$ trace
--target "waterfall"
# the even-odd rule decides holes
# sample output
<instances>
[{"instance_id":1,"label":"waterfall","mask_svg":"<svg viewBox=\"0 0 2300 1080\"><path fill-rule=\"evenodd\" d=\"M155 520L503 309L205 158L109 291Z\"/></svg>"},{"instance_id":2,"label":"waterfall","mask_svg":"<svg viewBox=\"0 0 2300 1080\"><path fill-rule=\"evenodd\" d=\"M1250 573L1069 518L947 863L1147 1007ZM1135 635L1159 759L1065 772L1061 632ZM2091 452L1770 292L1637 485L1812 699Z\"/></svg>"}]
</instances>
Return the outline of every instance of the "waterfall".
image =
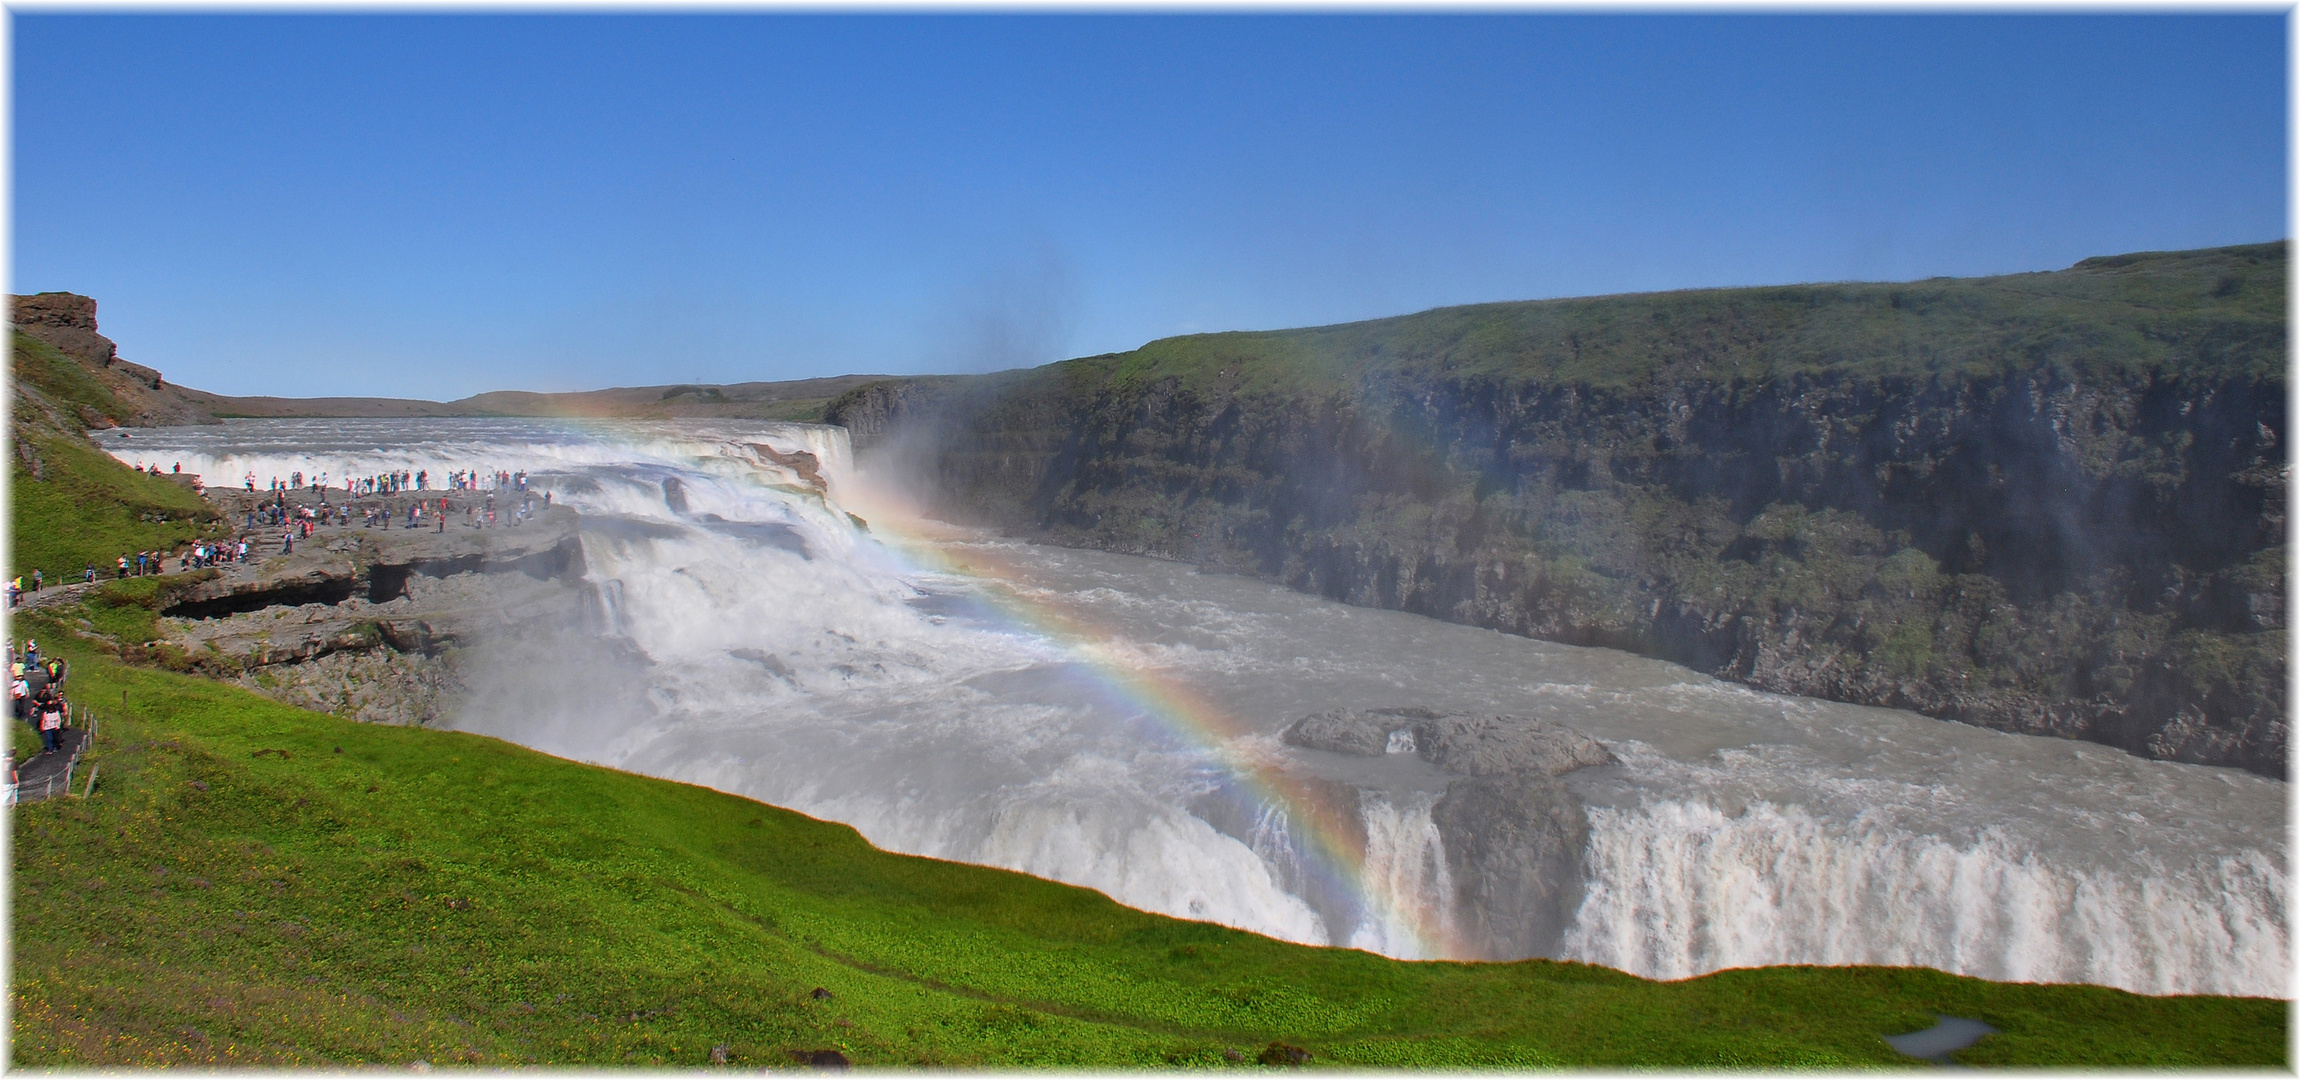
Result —
<instances>
[{"instance_id":1,"label":"waterfall","mask_svg":"<svg viewBox=\"0 0 2300 1080\"><path fill-rule=\"evenodd\" d=\"M1525 895L1556 896L1564 956L1660 978L1782 963L1920 965L1995 979L2094 982L2148 993L2287 993L2284 783L1879 710L1761 694L1651 661L1333 604L1264 583L1165 563L984 538L919 540L924 559L903 554L900 504L866 526L845 512L870 491L839 428L751 422L647 423L579 430L538 421L257 421L139 432L124 457L164 455L209 476L493 467L523 469L579 513L593 619L580 626L519 626L533 645L479 683L500 691L453 722L561 755L718 788L852 825L881 848L1004 867L1101 890L1124 904L1310 943L1343 943L1397 956L1484 955L1485 920ZM1343 703L1376 700L1545 717L1604 738L1623 763L1565 776L1548 798L1572 801L1571 830L1542 815L1460 835L1452 857L1432 817L1436 788L1459 782L1419 758L1412 729L1390 732L1382 756L1312 759L1275 738L1287 722ZM1357 794L1350 827L1289 810L1234 763L1251 760ZM1224 738L1139 698L1092 654L1116 657L1233 722ZM993 550L1009 582L938 570L934 551ZM1077 616L1094 648L1075 650L1043 627ZM1334 874L1327 855L1363 841L1352 873ZM1578 873L1585 879L1547 893L1527 886ZM1020 614L985 597L1023 596Z\"/></svg>"},{"instance_id":2,"label":"waterfall","mask_svg":"<svg viewBox=\"0 0 2300 1080\"><path fill-rule=\"evenodd\" d=\"M1368 791L1361 796L1361 815L1366 834L1366 850L1360 877L1368 906L1349 938L1351 946L1405 958L1437 958L1447 955L1455 937L1453 911L1456 899L1442 838L1430 814L1437 797L1428 792L1415 793L1401 807L1382 792Z\"/></svg>"},{"instance_id":3,"label":"waterfall","mask_svg":"<svg viewBox=\"0 0 2300 1080\"><path fill-rule=\"evenodd\" d=\"M2097 983L2144 993L2284 994L2292 960L2284 922L2285 872L2257 850L2200 857L2188 864L2082 869L2022 849L1988 829L1968 843L1906 833L1864 816L1845 827L1824 822L1798 807L1758 803L1733 816L1701 803L1663 801L1640 809L1592 809L1587 892L1566 940L1566 957L1669 980L1726 968L1769 964L1914 965L2008 981Z\"/></svg>"}]
</instances>

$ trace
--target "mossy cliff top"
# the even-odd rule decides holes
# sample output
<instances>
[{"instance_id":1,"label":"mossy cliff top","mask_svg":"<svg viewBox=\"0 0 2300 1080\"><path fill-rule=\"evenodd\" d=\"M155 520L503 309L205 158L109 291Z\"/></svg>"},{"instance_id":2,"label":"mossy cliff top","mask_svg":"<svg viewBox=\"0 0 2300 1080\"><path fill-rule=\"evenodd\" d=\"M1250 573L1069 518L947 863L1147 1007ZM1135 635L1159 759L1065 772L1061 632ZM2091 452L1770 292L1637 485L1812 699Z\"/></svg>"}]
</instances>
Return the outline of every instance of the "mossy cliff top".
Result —
<instances>
[{"instance_id":1,"label":"mossy cliff top","mask_svg":"<svg viewBox=\"0 0 2300 1080\"><path fill-rule=\"evenodd\" d=\"M1057 383L1068 389L1173 379L1180 388L1221 393L1300 392L1397 377L1495 380L1628 391L1689 382L1758 382L1801 376L1921 379L1986 378L2037 371L2067 381L2158 375L2282 379L2286 366L2287 244L2279 243L2095 257L2059 271L1893 283L1848 283L1712 289L1455 306L1382 319L1297 329L1201 334L1159 339L1134 350L970 379L931 380L938 389ZM865 392L858 388L830 407L831 423L852 410Z\"/></svg>"}]
</instances>

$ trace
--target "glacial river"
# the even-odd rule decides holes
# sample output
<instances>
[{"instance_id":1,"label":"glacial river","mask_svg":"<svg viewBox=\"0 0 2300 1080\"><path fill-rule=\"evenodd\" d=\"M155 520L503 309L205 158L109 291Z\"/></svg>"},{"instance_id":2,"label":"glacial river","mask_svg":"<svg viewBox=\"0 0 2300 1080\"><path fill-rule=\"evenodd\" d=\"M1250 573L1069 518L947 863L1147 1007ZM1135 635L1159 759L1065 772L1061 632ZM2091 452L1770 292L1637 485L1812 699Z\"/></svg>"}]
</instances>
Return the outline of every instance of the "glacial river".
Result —
<instances>
[{"instance_id":1,"label":"glacial river","mask_svg":"<svg viewBox=\"0 0 2300 1080\"><path fill-rule=\"evenodd\" d=\"M2100 745L2001 733L1901 712L1755 692L1662 662L1331 603L1247 578L1204 574L1172 562L1016 543L919 519L854 465L840 429L755 422L574 423L514 420L325 420L143 430L103 444L126 462L176 463L217 483L327 470L333 480L394 469L520 470L583 514L586 577L597 598L595 625L510 630L454 724L565 756L722 789L854 826L881 848L1012 868L1097 889L1128 905L1310 943L1355 946L1403 957L1494 955L1472 932L1431 807L1453 778L1408 752L1363 759L1284 745L1277 734L1302 715L1337 708L1415 707L1542 718L1601 739L1619 760L1565 775L1586 825L1561 929L1545 952L1666 979L1754 964L1914 964L1996 979L2098 983L2151 993L2287 994L2286 784L2235 770L2148 761ZM829 483L825 493L748 445L815 454Z\"/></svg>"}]
</instances>

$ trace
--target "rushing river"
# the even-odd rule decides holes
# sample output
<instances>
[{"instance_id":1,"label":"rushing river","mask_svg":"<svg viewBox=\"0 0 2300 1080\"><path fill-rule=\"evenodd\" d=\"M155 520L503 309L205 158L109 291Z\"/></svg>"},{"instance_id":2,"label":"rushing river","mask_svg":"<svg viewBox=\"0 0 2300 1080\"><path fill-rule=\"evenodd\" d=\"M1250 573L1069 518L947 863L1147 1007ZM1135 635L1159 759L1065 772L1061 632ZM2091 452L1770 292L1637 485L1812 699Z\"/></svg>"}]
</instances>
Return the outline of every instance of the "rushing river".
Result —
<instances>
[{"instance_id":1,"label":"rushing river","mask_svg":"<svg viewBox=\"0 0 2300 1080\"><path fill-rule=\"evenodd\" d=\"M585 571L601 614L595 627L533 629L518 660L489 671L455 723L548 752L713 787L855 826L879 847L1020 870L1097 889L1129 905L1311 943L1360 946L1398 956L1493 955L1470 931L1431 807L1452 778L1407 752L1362 759L1283 745L1277 734L1302 715L1342 707L1411 706L1549 719L1601 739L1620 761L1565 774L1588 825L1553 954L1665 978L1758 964L1914 964L1996 979L2101 983L2144 992L2287 993L2286 784L2239 771L2143 760L2100 745L1999 733L1907 713L1755 692L1662 662L1332 603L1263 583L1155 560L1015 543L918 520L855 468L841 430L770 423L328 420L143 430L103 444L124 461L177 464L218 484L328 470L332 481L394 469L522 470L584 516ZM814 453L829 481L827 498L745 444ZM1338 790L1351 820L1336 823L1302 794Z\"/></svg>"}]
</instances>

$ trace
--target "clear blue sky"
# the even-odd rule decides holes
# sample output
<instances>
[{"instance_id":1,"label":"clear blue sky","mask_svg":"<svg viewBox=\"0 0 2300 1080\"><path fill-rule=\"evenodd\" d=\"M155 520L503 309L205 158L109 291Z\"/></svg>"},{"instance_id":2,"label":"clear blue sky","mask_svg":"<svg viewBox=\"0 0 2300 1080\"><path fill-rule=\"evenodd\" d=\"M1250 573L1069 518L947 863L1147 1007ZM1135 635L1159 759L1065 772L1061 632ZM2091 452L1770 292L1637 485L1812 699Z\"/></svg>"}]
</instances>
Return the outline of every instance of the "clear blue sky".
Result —
<instances>
[{"instance_id":1,"label":"clear blue sky","mask_svg":"<svg viewBox=\"0 0 2300 1080\"><path fill-rule=\"evenodd\" d=\"M2266 241L2287 235L2284 15L1363 16L377 15L14 15L13 288L89 293L124 354L191 386L232 394L459 396L479 391L995 369L1121 349L1177 332L1325 324L1467 302L1727 285L1979 274L2057 268L2094 254Z\"/></svg>"}]
</instances>

